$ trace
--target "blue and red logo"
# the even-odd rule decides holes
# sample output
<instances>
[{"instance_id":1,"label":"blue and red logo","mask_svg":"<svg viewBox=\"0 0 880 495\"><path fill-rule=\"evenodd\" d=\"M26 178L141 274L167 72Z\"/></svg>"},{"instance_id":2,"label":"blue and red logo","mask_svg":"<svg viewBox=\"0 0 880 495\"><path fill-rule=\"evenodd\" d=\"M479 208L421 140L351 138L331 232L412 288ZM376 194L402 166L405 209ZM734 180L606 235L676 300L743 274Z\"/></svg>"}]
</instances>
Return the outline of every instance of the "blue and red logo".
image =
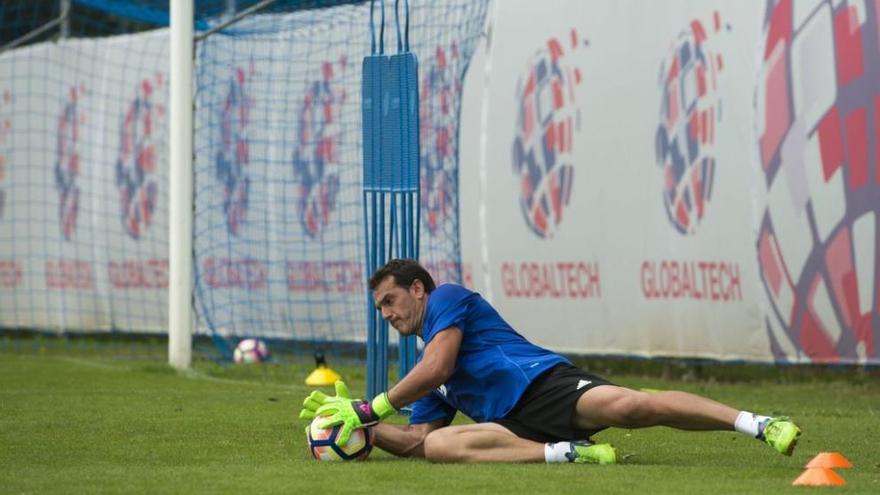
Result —
<instances>
[{"instance_id":1,"label":"blue and red logo","mask_svg":"<svg viewBox=\"0 0 880 495\"><path fill-rule=\"evenodd\" d=\"M875 81L880 68L876 34L880 15L874 2L843 2L827 0L812 2L784 0L768 2L765 18L762 62L755 99L757 144L768 201L760 223L757 246L760 274L772 312L765 321L773 354L779 360L826 362L878 362L880 331L880 258L877 253L880 211L880 169L878 165L880 138L880 88Z\"/></svg>"},{"instance_id":2,"label":"blue and red logo","mask_svg":"<svg viewBox=\"0 0 880 495\"><path fill-rule=\"evenodd\" d=\"M250 118L250 112L254 102L247 90L248 80L254 73L253 62L247 71L241 67L237 67L228 85L228 90L221 111L220 142L221 146L216 155L216 176L223 186L223 206L228 232L233 235L239 234L247 213L250 182L248 171L249 159L249 148L248 129Z\"/></svg>"},{"instance_id":3,"label":"blue and red logo","mask_svg":"<svg viewBox=\"0 0 880 495\"><path fill-rule=\"evenodd\" d=\"M299 218L304 231L312 238L317 238L330 223L330 218L337 206L337 198L340 188L340 174L339 151L343 133L343 124L340 117L346 98L346 93L339 81L345 73L347 62L344 57L335 63L326 62L322 64L321 78L308 85L298 116L298 130L293 158L293 166L298 185Z\"/></svg>"},{"instance_id":4,"label":"blue and red logo","mask_svg":"<svg viewBox=\"0 0 880 495\"><path fill-rule=\"evenodd\" d=\"M430 235L436 235L454 210L456 181L455 176L457 161L457 121L462 89L459 73L461 59L457 45L454 41L448 50L437 46L432 60L422 80L420 99L421 153L421 206L424 222Z\"/></svg>"},{"instance_id":5,"label":"blue and red logo","mask_svg":"<svg viewBox=\"0 0 880 495\"><path fill-rule=\"evenodd\" d=\"M82 86L70 88L67 100L58 119L55 172L55 184L59 194L59 222L62 235L66 241L72 240L76 229L79 207L79 198L80 190L76 180L80 175L79 140L84 119L79 103L85 92Z\"/></svg>"},{"instance_id":6,"label":"blue and red logo","mask_svg":"<svg viewBox=\"0 0 880 495\"><path fill-rule=\"evenodd\" d=\"M12 129L12 121L9 110L12 102L12 95L9 89L5 90L0 98L0 220L2 220L4 213L6 199L6 195L5 191L2 187L6 174L7 159L6 150L10 142L10 137Z\"/></svg>"},{"instance_id":7,"label":"blue and red logo","mask_svg":"<svg viewBox=\"0 0 880 495\"><path fill-rule=\"evenodd\" d=\"M576 90L582 81L582 72L569 61L562 43L554 37L529 60L527 72L517 83L516 98L518 108L512 153L513 170L520 180L520 206L527 224L536 235L542 238L550 238L561 223L570 199L574 174L573 153L575 132L580 130L580 108L576 102ZM572 29L569 39L569 50L573 52L585 43Z\"/></svg>"},{"instance_id":8,"label":"blue and red logo","mask_svg":"<svg viewBox=\"0 0 880 495\"><path fill-rule=\"evenodd\" d=\"M126 233L134 239L139 239L151 224L156 205L158 193L157 176L157 140L162 139L159 135L159 125L166 112L164 106L156 102L158 92L164 90L165 85L163 76L159 74L152 78L143 79L139 85L136 95L129 105L123 119L120 134L120 144L116 166L116 183L119 194L121 220Z\"/></svg>"},{"instance_id":9,"label":"blue and red logo","mask_svg":"<svg viewBox=\"0 0 880 495\"><path fill-rule=\"evenodd\" d=\"M715 11L710 32L697 20L691 21L689 28L681 32L673 43L660 69L659 82L661 93L660 123L656 135L656 160L662 172L664 205L671 223L681 234L694 234L703 220L711 197L716 164L714 153L716 126L721 119L722 107L718 92L718 78L724 67L722 55L711 50L711 38L722 30L720 15Z\"/></svg>"}]
</instances>

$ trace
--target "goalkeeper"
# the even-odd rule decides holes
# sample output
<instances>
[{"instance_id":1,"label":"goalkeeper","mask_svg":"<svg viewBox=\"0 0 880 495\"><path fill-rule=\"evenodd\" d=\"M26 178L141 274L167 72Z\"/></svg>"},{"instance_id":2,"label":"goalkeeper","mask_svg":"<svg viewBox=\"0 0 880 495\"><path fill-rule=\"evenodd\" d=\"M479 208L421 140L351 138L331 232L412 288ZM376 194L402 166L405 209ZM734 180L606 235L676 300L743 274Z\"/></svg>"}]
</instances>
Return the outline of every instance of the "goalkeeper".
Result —
<instances>
[{"instance_id":1,"label":"goalkeeper","mask_svg":"<svg viewBox=\"0 0 880 495\"><path fill-rule=\"evenodd\" d=\"M392 260L372 275L369 284L377 310L402 335L418 335L425 344L417 365L391 389L368 402L351 399L344 384L337 382L335 398L316 391L307 397L299 417L309 420L317 415L325 418L322 426L343 425L340 441L344 443L353 429L374 425L375 445L397 456L423 457L435 462L564 462L610 464L617 462L616 450L608 444L593 444L592 435L608 427L637 428L662 425L685 430L734 430L766 443L782 454L791 455L800 434L799 428L785 417L772 418L738 410L709 399L679 391L648 393L621 387L574 367L565 357L532 344L513 329L481 295L453 283L436 287L430 274L414 260ZM407 403L413 406L407 426L379 423ZM475 420L475 424L449 426L458 410Z\"/></svg>"}]
</instances>

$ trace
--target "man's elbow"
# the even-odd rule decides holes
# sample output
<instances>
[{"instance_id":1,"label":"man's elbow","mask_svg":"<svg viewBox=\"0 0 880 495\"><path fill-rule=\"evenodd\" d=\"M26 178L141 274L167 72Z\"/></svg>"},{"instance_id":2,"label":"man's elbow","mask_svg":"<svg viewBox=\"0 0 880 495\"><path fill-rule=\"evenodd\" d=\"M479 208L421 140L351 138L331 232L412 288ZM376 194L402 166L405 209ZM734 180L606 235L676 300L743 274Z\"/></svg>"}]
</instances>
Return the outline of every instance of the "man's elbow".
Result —
<instances>
[{"instance_id":1,"label":"man's elbow","mask_svg":"<svg viewBox=\"0 0 880 495\"><path fill-rule=\"evenodd\" d=\"M430 373L432 389L436 388L447 382L455 370L454 363L437 363L433 363L433 364L430 368Z\"/></svg>"},{"instance_id":2,"label":"man's elbow","mask_svg":"<svg viewBox=\"0 0 880 495\"><path fill-rule=\"evenodd\" d=\"M416 429L408 428L410 437L410 441L408 446L398 453L398 456L412 458L424 458L425 456L424 443L427 436L430 431L422 428Z\"/></svg>"}]
</instances>

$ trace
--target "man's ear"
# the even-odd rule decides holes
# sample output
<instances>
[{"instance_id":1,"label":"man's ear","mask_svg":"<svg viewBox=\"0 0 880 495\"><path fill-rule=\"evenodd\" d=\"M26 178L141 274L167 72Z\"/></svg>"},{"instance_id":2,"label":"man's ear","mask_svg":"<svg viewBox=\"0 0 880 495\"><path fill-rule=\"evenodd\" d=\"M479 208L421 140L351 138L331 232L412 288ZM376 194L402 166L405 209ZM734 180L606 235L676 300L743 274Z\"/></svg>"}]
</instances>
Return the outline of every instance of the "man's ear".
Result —
<instances>
[{"instance_id":1,"label":"man's ear","mask_svg":"<svg viewBox=\"0 0 880 495\"><path fill-rule=\"evenodd\" d=\"M412 283L410 287L410 292L412 296L418 299L422 297L426 294L424 284L420 279L415 279Z\"/></svg>"}]
</instances>

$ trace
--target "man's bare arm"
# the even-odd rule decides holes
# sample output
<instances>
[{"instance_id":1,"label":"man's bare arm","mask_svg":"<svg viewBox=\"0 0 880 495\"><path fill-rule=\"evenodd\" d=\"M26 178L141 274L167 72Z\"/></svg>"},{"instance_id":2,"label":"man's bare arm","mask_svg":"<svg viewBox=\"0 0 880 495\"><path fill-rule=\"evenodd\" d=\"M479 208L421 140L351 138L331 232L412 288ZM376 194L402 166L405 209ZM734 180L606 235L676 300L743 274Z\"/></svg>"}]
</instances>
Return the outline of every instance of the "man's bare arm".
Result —
<instances>
[{"instance_id":1,"label":"man's bare arm","mask_svg":"<svg viewBox=\"0 0 880 495\"><path fill-rule=\"evenodd\" d=\"M412 425L397 425L381 423L373 427L375 438L374 442L377 447L395 455L405 457L424 457L424 439L430 432L447 425L443 419L432 422Z\"/></svg>"},{"instance_id":2,"label":"man's bare arm","mask_svg":"<svg viewBox=\"0 0 880 495\"><path fill-rule=\"evenodd\" d=\"M429 344L424 348L422 360L399 382L388 391L388 399L393 406L398 409L413 402L426 395L446 382L454 371L456 361L462 338L462 331L456 327L452 326L436 334Z\"/></svg>"}]
</instances>

